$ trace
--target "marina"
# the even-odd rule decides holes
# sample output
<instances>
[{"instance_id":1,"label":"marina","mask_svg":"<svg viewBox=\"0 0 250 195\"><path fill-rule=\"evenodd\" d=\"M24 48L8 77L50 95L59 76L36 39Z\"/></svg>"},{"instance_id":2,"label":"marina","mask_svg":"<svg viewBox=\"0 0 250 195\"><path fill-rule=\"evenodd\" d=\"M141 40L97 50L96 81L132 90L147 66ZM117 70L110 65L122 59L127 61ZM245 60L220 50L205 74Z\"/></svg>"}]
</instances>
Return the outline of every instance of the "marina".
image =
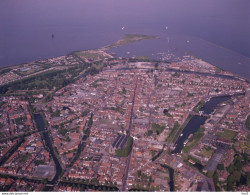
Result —
<instances>
[{"instance_id":1,"label":"marina","mask_svg":"<svg viewBox=\"0 0 250 195\"><path fill-rule=\"evenodd\" d=\"M190 121L184 129L183 128L182 135L184 136L180 136L176 141L174 150L171 152L174 154L181 153L181 152L183 148L188 142L188 141L197 130L204 124L208 117L201 116L197 115L195 115ZM213 112L217 105L221 103L230 99L230 96L223 96L219 97L214 97L210 99L211 100L205 103L205 104L200 110L207 114L211 114Z\"/></svg>"}]
</instances>

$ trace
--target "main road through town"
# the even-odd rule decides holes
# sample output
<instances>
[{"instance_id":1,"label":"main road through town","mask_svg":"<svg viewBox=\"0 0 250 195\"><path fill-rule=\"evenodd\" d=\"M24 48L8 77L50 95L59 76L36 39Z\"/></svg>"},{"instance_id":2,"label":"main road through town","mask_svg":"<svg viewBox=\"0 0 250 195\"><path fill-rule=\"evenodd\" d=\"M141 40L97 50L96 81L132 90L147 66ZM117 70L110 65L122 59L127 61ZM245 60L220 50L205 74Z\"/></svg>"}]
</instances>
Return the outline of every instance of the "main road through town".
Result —
<instances>
[{"instance_id":1,"label":"main road through town","mask_svg":"<svg viewBox=\"0 0 250 195\"><path fill-rule=\"evenodd\" d=\"M131 151L126 160L126 165L125 167L123 176L122 181L122 189L120 190L124 191L127 190L127 180L129 168L131 158L132 154L132 148ZM130 118L129 127L127 131L127 135L130 136L130 132L132 127L133 113L134 105L136 94L137 86L138 78L137 76L136 83L133 96L132 105ZM132 147L133 149L133 146Z\"/></svg>"}]
</instances>

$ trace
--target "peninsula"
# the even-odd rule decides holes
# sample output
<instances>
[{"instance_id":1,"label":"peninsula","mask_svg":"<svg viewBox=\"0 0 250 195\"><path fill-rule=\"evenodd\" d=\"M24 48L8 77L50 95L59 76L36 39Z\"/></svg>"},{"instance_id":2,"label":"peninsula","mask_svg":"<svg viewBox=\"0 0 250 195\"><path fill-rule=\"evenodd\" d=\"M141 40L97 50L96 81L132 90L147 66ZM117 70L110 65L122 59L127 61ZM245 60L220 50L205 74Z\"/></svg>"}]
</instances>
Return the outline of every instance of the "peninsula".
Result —
<instances>
[{"instance_id":1,"label":"peninsula","mask_svg":"<svg viewBox=\"0 0 250 195\"><path fill-rule=\"evenodd\" d=\"M138 35L126 35L123 39L102 48L94 50L73 52L67 55L13 66L0 69L0 191L249 191L250 177L249 173L250 103L250 85L248 80L240 78L199 59L192 58L175 62L160 61L140 58L115 58L109 49L138 41L157 38L152 36Z\"/></svg>"}]
</instances>

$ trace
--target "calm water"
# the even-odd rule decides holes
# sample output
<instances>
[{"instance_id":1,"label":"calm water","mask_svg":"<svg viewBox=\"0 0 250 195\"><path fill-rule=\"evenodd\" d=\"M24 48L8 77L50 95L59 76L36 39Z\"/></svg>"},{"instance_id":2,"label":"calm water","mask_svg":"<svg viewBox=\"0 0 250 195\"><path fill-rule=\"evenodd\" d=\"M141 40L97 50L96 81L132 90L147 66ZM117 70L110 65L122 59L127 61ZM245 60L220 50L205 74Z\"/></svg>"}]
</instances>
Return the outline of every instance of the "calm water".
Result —
<instances>
[{"instance_id":1,"label":"calm water","mask_svg":"<svg viewBox=\"0 0 250 195\"><path fill-rule=\"evenodd\" d=\"M50 154L52 157L55 164L56 170L56 174L52 181L48 183L53 184L58 180L58 179L60 175L62 172L62 168L59 161L58 160L54 152L53 148L49 135L47 131L46 131L43 133L46 144L49 149ZM45 126L43 118L40 114L35 114L34 117L37 127L39 131L43 131L45 128Z\"/></svg>"},{"instance_id":2,"label":"calm water","mask_svg":"<svg viewBox=\"0 0 250 195\"><path fill-rule=\"evenodd\" d=\"M184 143L187 139L190 134L194 134L200 127L200 126L204 124L207 118L208 117L197 116L193 116L193 117L187 125L182 132L183 136L180 136L177 141L176 144L177 144L174 150L173 149L173 153L180 153L184 146Z\"/></svg>"},{"instance_id":3,"label":"calm water","mask_svg":"<svg viewBox=\"0 0 250 195\"><path fill-rule=\"evenodd\" d=\"M205 105L199 110L202 111L206 114L211 114L213 112L217 105L230 99L231 99L231 96L221 96L219 97L215 97L211 98L207 103L206 101Z\"/></svg>"},{"instance_id":4,"label":"calm water","mask_svg":"<svg viewBox=\"0 0 250 195\"><path fill-rule=\"evenodd\" d=\"M170 187L170 191L173 192L175 190L174 179L174 169L164 164L165 165L160 165L163 167L167 169L168 169L169 173L169 181L170 179L169 183Z\"/></svg>"},{"instance_id":5,"label":"calm water","mask_svg":"<svg viewBox=\"0 0 250 195\"><path fill-rule=\"evenodd\" d=\"M197 116L193 116L193 117L183 130L182 133L183 135L178 138L175 144L176 144L176 146L172 153L180 153L184 146L184 143L188 138L190 134L194 134L200 127L201 125L205 125L204 124L207 119L207 117L199 116L195 115ZM211 98L207 103L206 101L205 105L199 110L204 111L205 114L210 114L213 112L217 105L230 99L232 97L230 96L221 96L219 97L215 97Z\"/></svg>"},{"instance_id":6,"label":"calm water","mask_svg":"<svg viewBox=\"0 0 250 195\"><path fill-rule=\"evenodd\" d=\"M120 38L127 33L136 33L160 36L160 40L141 42L129 45L117 51L117 55L126 56L128 51L133 55L151 55L160 52L166 52L173 53L180 56L188 54L194 55L230 71L248 78L250 78L250 1L246 0L156 0L84 0L38 0L34 1L30 0L0 0L0 67L36 60L40 58L46 58L63 55L73 51L97 48L108 44ZM55 36L52 40L52 32Z\"/></svg>"}]
</instances>

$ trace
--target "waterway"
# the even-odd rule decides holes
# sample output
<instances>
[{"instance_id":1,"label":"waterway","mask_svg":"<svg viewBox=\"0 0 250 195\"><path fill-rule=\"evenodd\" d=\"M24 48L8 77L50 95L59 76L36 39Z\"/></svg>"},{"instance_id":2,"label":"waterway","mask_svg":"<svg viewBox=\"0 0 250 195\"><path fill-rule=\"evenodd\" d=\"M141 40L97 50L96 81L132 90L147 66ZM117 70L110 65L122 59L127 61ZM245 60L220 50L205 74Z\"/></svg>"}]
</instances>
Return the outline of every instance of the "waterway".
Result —
<instances>
[{"instance_id":1,"label":"waterway","mask_svg":"<svg viewBox=\"0 0 250 195\"><path fill-rule=\"evenodd\" d=\"M67 54L73 51L92 49L99 48L109 44L123 37L124 34L140 34L153 35L159 37L159 39L142 41L124 46L113 50L119 56L129 57L136 55L148 55L149 57L156 58L160 57L159 53L173 54L177 57L190 54L196 56L222 68L250 79L250 70L249 66L250 62L250 15L249 8L250 4L249 0L188 0L190 1L182 0L118 0L83 0L38 0L34 1L28 0L9 0L0 2L0 67L23 63Z\"/></svg>"},{"instance_id":2,"label":"waterway","mask_svg":"<svg viewBox=\"0 0 250 195\"><path fill-rule=\"evenodd\" d=\"M234 80L239 80L239 79L233 76L225 75L217 74L205 73L201 72L187 71L178 70L169 68L167 68L166 71L171 72L177 72L187 74L193 74L205 76L210 76L214 77L227 79Z\"/></svg>"},{"instance_id":3,"label":"waterway","mask_svg":"<svg viewBox=\"0 0 250 195\"><path fill-rule=\"evenodd\" d=\"M219 96L221 97L217 97L211 98L207 103L206 101L205 105L199 110L202 111L206 114L211 114L213 112L217 105L221 103L230 99L232 97L230 96Z\"/></svg>"},{"instance_id":4,"label":"waterway","mask_svg":"<svg viewBox=\"0 0 250 195\"><path fill-rule=\"evenodd\" d=\"M49 136L49 132L48 131L44 131L43 133L46 144L48 146L49 150L49 152L55 164L56 170L56 174L52 181L49 182L49 184L55 184L59 177L62 172L62 168L54 152L51 141ZM41 115L42 114L35 114L34 117L38 130L41 131L45 130L46 128L43 118Z\"/></svg>"},{"instance_id":5,"label":"waterway","mask_svg":"<svg viewBox=\"0 0 250 195\"><path fill-rule=\"evenodd\" d=\"M22 146L20 145L24 142L24 138L20 138L14 147L13 147L3 156L1 156L0 161L0 166L4 165L4 164L9 158L18 148L20 146Z\"/></svg>"},{"instance_id":6,"label":"waterway","mask_svg":"<svg viewBox=\"0 0 250 195\"><path fill-rule=\"evenodd\" d=\"M184 146L184 142L187 142L188 137L192 134L193 134L199 129L201 125L205 125L204 124L207 119L207 117L195 115L189 122L183 130L182 132L182 136L181 137L180 135L175 144L176 146L172 153L177 154L175 153L180 153ZM212 98L207 102L205 104L200 110L200 111L204 111L205 114L210 114L213 112L217 105L221 103L230 99L232 97L230 96L221 96L217 97L214 97Z\"/></svg>"},{"instance_id":7,"label":"waterway","mask_svg":"<svg viewBox=\"0 0 250 195\"><path fill-rule=\"evenodd\" d=\"M170 191L173 192L174 190L174 169L166 165L160 165L163 167L167 169L168 169L169 173L169 177L170 181L169 183L170 187Z\"/></svg>"}]
</instances>

